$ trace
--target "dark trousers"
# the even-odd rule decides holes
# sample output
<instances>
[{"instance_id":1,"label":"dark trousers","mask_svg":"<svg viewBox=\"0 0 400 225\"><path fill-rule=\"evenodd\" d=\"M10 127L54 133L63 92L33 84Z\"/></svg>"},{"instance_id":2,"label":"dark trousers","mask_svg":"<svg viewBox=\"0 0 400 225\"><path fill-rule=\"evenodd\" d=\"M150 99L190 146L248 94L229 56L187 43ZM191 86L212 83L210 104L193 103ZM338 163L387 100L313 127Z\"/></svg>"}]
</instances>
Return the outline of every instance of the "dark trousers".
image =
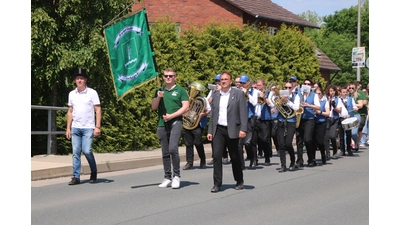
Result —
<instances>
[{"instance_id":1,"label":"dark trousers","mask_svg":"<svg viewBox=\"0 0 400 225\"><path fill-rule=\"evenodd\" d=\"M185 135L186 155L186 160L188 164L192 164L193 166L194 156L194 146L195 146L199 157L201 161L201 164L204 164L206 160L205 152L203 143L202 142L202 136L203 130L204 129L199 126L192 130L183 129L185 130L184 135Z\"/></svg>"},{"instance_id":2,"label":"dark trousers","mask_svg":"<svg viewBox=\"0 0 400 225\"><path fill-rule=\"evenodd\" d=\"M295 164L295 157L293 145L293 138L295 134L296 130L296 124L295 122L289 123L289 122L285 124L284 122L279 122L278 125L277 136L278 144L278 148L280 157L281 165L282 167L286 167L286 150L289 154L290 156L290 166L294 166Z\"/></svg>"},{"instance_id":3,"label":"dark trousers","mask_svg":"<svg viewBox=\"0 0 400 225\"><path fill-rule=\"evenodd\" d=\"M237 182L243 182L243 174L242 167L239 155L238 147L239 143L239 138L231 139L228 133L227 127L219 126L218 124L216 132L214 137L212 143L214 151L213 170L213 180L215 185L220 187L222 184L223 172L222 163L222 159L223 151L228 148L229 155L231 159L232 170L234 179Z\"/></svg>"},{"instance_id":4,"label":"dark trousers","mask_svg":"<svg viewBox=\"0 0 400 225\"><path fill-rule=\"evenodd\" d=\"M240 159L243 169L245 166L243 151L243 145L246 150L247 157L250 161L250 164L255 163L257 160L257 140L258 136L256 130L256 123L257 119L256 117L252 117L248 119L248 128L246 133L246 137L242 139L240 139L239 144L239 151Z\"/></svg>"},{"instance_id":5,"label":"dark trousers","mask_svg":"<svg viewBox=\"0 0 400 225\"><path fill-rule=\"evenodd\" d=\"M265 162L269 163L272 156L272 152L271 135L271 128L272 130L271 124L271 120L259 120L258 123L258 129L259 145L259 149L261 149L264 154L265 158Z\"/></svg>"},{"instance_id":6,"label":"dark trousers","mask_svg":"<svg viewBox=\"0 0 400 225\"><path fill-rule=\"evenodd\" d=\"M315 126L313 138L315 145L315 149L317 146L320 151L321 157L322 162L325 163L326 161L326 156L325 152L326 152L324 141L326 129L326 122L321 122L323 123L315 123ZM314 154L314 158L315 160L315 156Z\"/></svg>"},{"instance_id":7,"label":"dark trousers","mask_svg":"<svg viewBox=\"0 0 400 225\"><path fill-rule=\"evenodd\" d=\"M299 163L304 163L303 156L303 150L304 144L305 144L307 151L308 161L306 162L311 163L313 163L315 159L315 147L312 141L313 139L313 134L315 127L315 121L314 119L310 119L308 120L302 119L299 126L296 130L297 135L296 136L297 154L297 158L296 163L301 164Z\"/></svg>"},{"instance_id":8,"label":"dark trousers","mask_svg":"<svg viewBox=\"0 0 400 225\"><path fill-rule=\"evenodd\" d=\"M341 123L344 119L345 118L341 118L340 121L339 125L338 123L339 129L340 147L340 148L343 153L346 152L346 148L348 153L352 153L351 142L351 134L352 130L344 130L341 124ZM346 133L346 137L345 139L345 135Z\"/></svg>"},{"instance_id":9,"label":"dark trousers","mask_svg":"<svg viewBox=\"0 0 400 225\"><path fill-rule=\"evenodd\" d=\"M327 119L327 123L330 123L329 129L326 130L325 135L325 146L327 154L329 154L330 150L330 142L331 142L333 150L333 155L337 154L337 137L338 133L337 129L339 121L339 119L338 119L330 121L328 120Z\"/></svg>"},{"instance_id":10,"label":"dark trousers","mask_svg":"<svg viewBox=\"0 0 400 225\"><path fill-rule=\"evenodd\" d=\"M158 127L157 132L158 138L160 142L162 151L162 158L164 170L164 178L168 179L172 179L172 177L176 176L180 177L180 158L178 149L179 147L179 143L182 133L183 126L181 121L176 121L172 126L169 135L164 127ZM173 173L171 170L171 160L172 161Z\"/></svg>"}]
</instances>

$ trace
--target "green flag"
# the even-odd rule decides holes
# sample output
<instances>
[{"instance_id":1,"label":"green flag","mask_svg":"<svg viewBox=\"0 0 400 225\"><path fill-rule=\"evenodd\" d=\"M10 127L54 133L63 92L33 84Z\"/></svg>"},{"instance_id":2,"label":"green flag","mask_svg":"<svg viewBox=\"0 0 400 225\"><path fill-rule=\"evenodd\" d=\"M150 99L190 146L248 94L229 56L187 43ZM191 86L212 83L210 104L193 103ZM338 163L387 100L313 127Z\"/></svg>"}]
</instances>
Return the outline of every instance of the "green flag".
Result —
<instances>
[{"instance_id":1,"label":"green flag","mask_svg":"<svg viewBox=\"0 0 400 225\"><path fill-rule=\"evenodd\" d=\"M139 12L113 25L106 28L104 32L105 34L108 52L113 79L118 100L122 99L121 98L135 87L156 77L157 75L155 62L150 39L150 33L148 29L148 25L146 12L144 9Z\"/></svg>"}]
</instances>

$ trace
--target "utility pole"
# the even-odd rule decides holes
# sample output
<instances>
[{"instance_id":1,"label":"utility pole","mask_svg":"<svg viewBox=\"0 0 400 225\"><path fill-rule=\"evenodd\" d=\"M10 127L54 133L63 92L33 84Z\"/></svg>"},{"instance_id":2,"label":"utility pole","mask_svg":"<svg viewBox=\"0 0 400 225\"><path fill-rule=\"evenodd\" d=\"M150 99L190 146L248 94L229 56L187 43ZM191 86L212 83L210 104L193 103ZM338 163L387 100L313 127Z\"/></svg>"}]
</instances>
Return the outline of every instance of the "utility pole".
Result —
<instances>
[{"instance_id":1,"label":"utility pole","mask_svg":"<svg viewBox=\"0 0 400 225\"><path fill-rule=\"evenodd\" d=\"M357 34L357 47L360 47L360 36L361 24L360 20L361 16L360 17L361 12L360 14L361 6L361 0L358 0L358 17ZM360 68L361 67L357 66L357 75L356 80L359 81L360 81Z\"/></svg>"}]
</instances>

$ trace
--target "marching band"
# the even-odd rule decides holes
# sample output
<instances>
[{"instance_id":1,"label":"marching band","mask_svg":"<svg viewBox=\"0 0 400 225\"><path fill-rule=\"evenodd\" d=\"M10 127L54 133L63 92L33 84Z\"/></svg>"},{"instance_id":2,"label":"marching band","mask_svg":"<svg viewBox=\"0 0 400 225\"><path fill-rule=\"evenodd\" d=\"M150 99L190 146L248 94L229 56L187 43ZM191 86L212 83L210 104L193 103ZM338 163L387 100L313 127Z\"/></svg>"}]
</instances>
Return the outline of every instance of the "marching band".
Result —
<instances>
[{"instance_id":1,"label":"marching band","mask_svg":"<svg viewBox=\"0 0 400 225\"><path fill-rule=\"evenodd\" d=\"M349 85L342 88L334 85L329 85L324 92L319 82L314 83L311 78L306 78L299 86L297 78L293 76L285 83L271 82L267 83L263 77L251 81L248 75L242 75L235 79L235 85L231 87L241 90L245 96L246 100L248 116L248 124L246 137L240 140L238 148L242 169L254 168L259 165L259 158L264 157L264 166L270 166L274 145L281 162L279 172L287 172L286 154L289 154L290 161L288 170L292 171L304 167L303 148L307 155L307 167L313 167L319 165L325 165L331 158L336 159L341 156L354 156L353 151L358 149L358 133L360 124L360 120L356 115L359 106L364 107L367 101L355 101L358 97L354 97L354 93L360 93L348 89ZM218 91L219 84L208 84L209 94L206 99L211 100L214 93ZM321 164L317 163L316 150L319 150ZM249 166L245 165L245 160L249 160ZM296 153L293 145L296 144ZM247 158L243 157L245 152Z\"/></svg>"}]
</instances>

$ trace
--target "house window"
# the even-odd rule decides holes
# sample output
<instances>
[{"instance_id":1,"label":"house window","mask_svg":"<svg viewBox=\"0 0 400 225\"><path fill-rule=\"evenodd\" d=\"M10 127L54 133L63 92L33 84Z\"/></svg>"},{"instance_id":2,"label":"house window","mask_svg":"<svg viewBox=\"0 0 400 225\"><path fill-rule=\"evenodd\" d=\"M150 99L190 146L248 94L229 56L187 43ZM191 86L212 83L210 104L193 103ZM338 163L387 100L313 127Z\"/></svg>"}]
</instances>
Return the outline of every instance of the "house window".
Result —
<instances>
[{"instance_id":1,"label":"house window","mask_svg":"<svg viewBox=\"0 0 400 225\"><path fill-rule=\"evenodd\" d=\"M276 32L277 32L278 28L274 27L268 27L269 34L272 36L275 36Z\"/></svg>"}]
</instances>

